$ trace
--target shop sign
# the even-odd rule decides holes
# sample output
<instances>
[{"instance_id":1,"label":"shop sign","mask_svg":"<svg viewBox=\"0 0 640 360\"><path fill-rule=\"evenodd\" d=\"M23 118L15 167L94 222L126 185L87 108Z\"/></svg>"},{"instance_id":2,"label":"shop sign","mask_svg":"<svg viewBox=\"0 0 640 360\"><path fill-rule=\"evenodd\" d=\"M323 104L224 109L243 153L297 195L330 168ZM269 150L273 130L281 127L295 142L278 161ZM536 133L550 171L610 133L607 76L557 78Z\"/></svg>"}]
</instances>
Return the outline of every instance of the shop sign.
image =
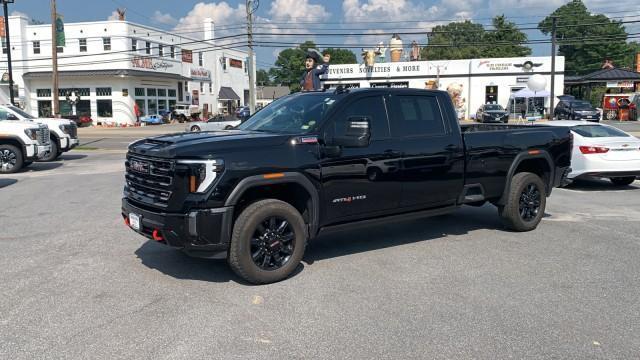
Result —
<instances>
[{"instance_id":1,"label":"shop sign","mask_svg":"<svg viewBox=\"0 0 640 360\"><path fill-rule=\"evenodd\" d=\"M182 62L191 63L193 62L193 55L191 50L182 49Z\"/></svg>"},{"instance_id":2,"label":"shop sign","mask_svg":"<svg viewBox=\"0 0 640 360\"><path fill-rule=\"evenodd\" d=\"M523 77L519 76L520 77L516 77L516 82L519 83L527 83L529 79L528 75Z\"/></svg>"},{"instance_id":3,"label":"shop sign","mask_svg":"<svg viewBox=\"0 0 640 360\"><path fill-rule=\"evenodd\" d=\"M372 88L408 88L410 83L406 82L387 82L385 83L371 83L370 86Z\"/></svg>"},{"instance_id":4,"label":"shop sign","mask_svg":"<svg viewBox=\"0 0 640 360\"><path fill-rule=\"evenodd\" d=\"M131 60L133 68L139 68L155 70L165 70L173 67L173 64L169 63L165 61L156 61L155 62L153 58L147 57L136 56Z\"/></svg>"},{"instance_id":5,"label":"shop sign","mask_svg":"<svg viewBox=\"0 0 640 360\"><path fill-rule=\"evenodd\" d=\"M330 75L337 75L338 77L342 75L360 75L364 74L371 75L377 75L384 74L386 75L401 74L405 75L409 73L420 73L423 65L419 64L384 64L380 65L369 66L357 65L333 65L329 66L328 73Z\"/></svg>"},{"instance_id":6,"label":"shop sign","mask_svg":"<svg viewBox=\"0 0 640 360\"><path fill-rule=\"evenodd\" d=\"M211 73L209 70L202 68L191 68L190 71L190 75L192 79L192 80L211 81Z\"/></svg>"},{"instance_id":7,"label":"shop sign","mask_svg":"<svg viewBox=\"0 0 640 360\"><path fill-rule=\"evenodd\" d=\"M239 68L243 68L242 62L241 60L233 59L229 59L229 65L232 67Z\"/></svg>"},{"instance_id":8,"label":"shop sign","mask_svg":"<svg viewBox=\"0 0 640 360\"><path fill-rule=\"evenodd\" d=\"M607 88L634 88L634 83L631 81L611 81L607 82Z\"/></svg>"},{"instance_id":9,"label":"shop sign","mask_svg":"<svg viewBox=\"0 0 640 360\"><path fill-rule=\"evenodd\" d=\"M496 63L489 60L478 61L478 68L484 66L490 71L503 71L508 70L514 65L511 63L504 63L506 62Z\"/></svg>"}]
</instances>

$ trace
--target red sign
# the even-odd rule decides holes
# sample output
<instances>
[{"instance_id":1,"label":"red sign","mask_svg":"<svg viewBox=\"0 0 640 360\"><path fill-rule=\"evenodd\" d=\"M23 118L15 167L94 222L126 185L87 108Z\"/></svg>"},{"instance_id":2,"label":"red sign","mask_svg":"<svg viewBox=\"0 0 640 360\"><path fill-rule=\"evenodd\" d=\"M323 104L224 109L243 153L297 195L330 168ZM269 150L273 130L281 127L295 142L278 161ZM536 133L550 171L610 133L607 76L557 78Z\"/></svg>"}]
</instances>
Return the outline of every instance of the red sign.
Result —
<instances>
[{"instance_id":1,"label":"red sign","mask_svg":"<svg viewBox=\"0 0 640 360\"><path fill-rule=\"evenodd\" d=\"M183 49L182 52L182 62L191 63L193 62L193 55L191 50L187 50Z\"/></svg>"},{"instance_id":2,"label":"red sign","mask_svg":"<svg viewBox=\"0 0 640 360\"><path fill-rule=\"evenodd\" d=\"M0 17L0 37L4 37L6 36L5 29L5 24L4 17Z\"/></svg>"},{"instance_id":3,"label":"red sign","mask_svg":"<svg viewBox=\"0 0 640 360\"><path fill-rule=\"evenodd\" d=\"M232 67L239 68L243 68L243 65L241 60L234 59L230 59L229 62L230 66Z\"/></svg>"},{"instance_id":4,"label":"red sign","mask_svg":"<svg viewBox=\"0 0 640 360\"><path fill-rule=\"evenodd\" d=\"M639 51L636 55L636 72L639 72L640 74L640 53Z\"/></svg>"},{"instance_id":5,"label":"red sign","mask_svg":"<svg viewBox=\"0 0 640 360\"><path fill-rule=\"evenodd\" d=\"M197 90L192 90L192 105L199 105L199 91Z\"/></svg>"}]
</instances>

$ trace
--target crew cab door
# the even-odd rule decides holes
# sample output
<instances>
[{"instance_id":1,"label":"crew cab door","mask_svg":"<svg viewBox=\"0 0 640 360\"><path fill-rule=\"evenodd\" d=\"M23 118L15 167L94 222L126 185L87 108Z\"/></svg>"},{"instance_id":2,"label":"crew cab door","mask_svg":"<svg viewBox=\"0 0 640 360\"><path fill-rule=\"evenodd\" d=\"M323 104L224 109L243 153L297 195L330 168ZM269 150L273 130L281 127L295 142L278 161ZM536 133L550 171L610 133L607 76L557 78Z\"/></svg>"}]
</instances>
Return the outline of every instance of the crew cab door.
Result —
<instances>
[{"instance_id":1,"label":"crew cab door","mask_svg":"<svg viewBox=\"0 0 640 360\"><path fill-rule=\"evenodd\" d=\"M398 206L401 191L398 168L401 154L398 141L390 136L386 104L385 98L381 95L354 98L342 108L337 110L324 127L322 136L321 157L320 166L321 170L322 196L325 223L360 218L394 209ZM345 134L348 119L359 119L363 122L368 121L371 135L367 145L360 147L335 146L333 140Z\"/></svg>"},{"instance_id":2,"label":"crew cab door","mask_svg":"<svg viewBox=\"0 0 640 360\"><path fill-rule=\"evenodd\" d=\"M464 184L464 151L457 119L449 119L452 115L445 112L445 103L435 95L403 95L391 95L391 135L401 141L403 155L401 163L402 193L400 207L432 207L442 205L454 204L461 192Z\"/></svg>"}]
</instances>

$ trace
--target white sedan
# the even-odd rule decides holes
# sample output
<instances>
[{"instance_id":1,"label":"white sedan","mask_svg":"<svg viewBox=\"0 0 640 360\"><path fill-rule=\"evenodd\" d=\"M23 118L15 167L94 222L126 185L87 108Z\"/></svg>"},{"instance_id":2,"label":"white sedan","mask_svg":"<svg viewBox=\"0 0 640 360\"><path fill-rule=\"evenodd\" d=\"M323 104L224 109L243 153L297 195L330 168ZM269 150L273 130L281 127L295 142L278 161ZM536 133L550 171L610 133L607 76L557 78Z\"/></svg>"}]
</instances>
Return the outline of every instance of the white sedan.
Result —
<instances>
[{"instance_id":1,"label":"white sedan","mask_svg":"<svg viewBox=\"0 0 640 360\"><path fill-rule=\"evenodd\" d=\"M568 177L573 180L584 177L596 177L609 178L613 184L623 186L633 183L640 174L640 139L614 127L603 124L583 121L550 121L545 125L569 127L573 136L573 145L571 163L572 170Z\"/></svg>"},{"instance_id":2,"label":"white sedan","mask_svg":"<svg viewBox=\"0 0 640 360\"><path fill-rule=\"evenodd\" d=\"M236 118L231 118L220 116L216 116L209 118L205 123L204 121L198 122L189 123L186 128L186 132L212 131L225 130L233 128L241 123L241 120Z\"/></svg>"}]
</instances>

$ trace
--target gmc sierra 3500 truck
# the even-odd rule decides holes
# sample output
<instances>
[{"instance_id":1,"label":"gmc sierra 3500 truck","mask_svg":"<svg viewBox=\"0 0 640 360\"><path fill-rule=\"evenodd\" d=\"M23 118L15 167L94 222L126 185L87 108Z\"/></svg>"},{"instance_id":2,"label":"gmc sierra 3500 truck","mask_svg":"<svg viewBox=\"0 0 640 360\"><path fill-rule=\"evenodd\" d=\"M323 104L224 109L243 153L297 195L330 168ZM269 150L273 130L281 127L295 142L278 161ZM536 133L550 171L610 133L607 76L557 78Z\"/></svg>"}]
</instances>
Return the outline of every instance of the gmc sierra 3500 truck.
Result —
<instances>
[{"instance_id":1,"label":"gmc sierra 3500 truck","mask_svg":"<svg viewBox=\"0 0 640 360\"><path fill-rule=\"evenodd\" d=\"M507 228L516 231L534 230L544 214L546 199L553 188L562 184L570 168L572 138L567 128L536 126L489 125L481 124L461 126L447 92L415 89L339 89L334 92L312 92L295 94L278 99L235 129L213 132L171 134L140 140L130 145L126 160L126 182L122 204L122 213L125 223L140 234L198 257L225 258L236 273L247 281L258 284L278 281L290 275L301 261L307 242L325 231L354 225L448 213L465 204L479 206L488 201L495 205Z\"/></svg>"},{"instance_id":2,"label":"gmc sierra 3500 truck","mask_svg":"<svg viewBox=\"0 0 640 360\"><path fill-rule=\"evenodd\" d=\"M0 174L14 173L33 162L46 156L51 150L50 138L49 131L46 125L23 121L14 121L3 119L0 115Z\"/></svg>"}]
</instances>

